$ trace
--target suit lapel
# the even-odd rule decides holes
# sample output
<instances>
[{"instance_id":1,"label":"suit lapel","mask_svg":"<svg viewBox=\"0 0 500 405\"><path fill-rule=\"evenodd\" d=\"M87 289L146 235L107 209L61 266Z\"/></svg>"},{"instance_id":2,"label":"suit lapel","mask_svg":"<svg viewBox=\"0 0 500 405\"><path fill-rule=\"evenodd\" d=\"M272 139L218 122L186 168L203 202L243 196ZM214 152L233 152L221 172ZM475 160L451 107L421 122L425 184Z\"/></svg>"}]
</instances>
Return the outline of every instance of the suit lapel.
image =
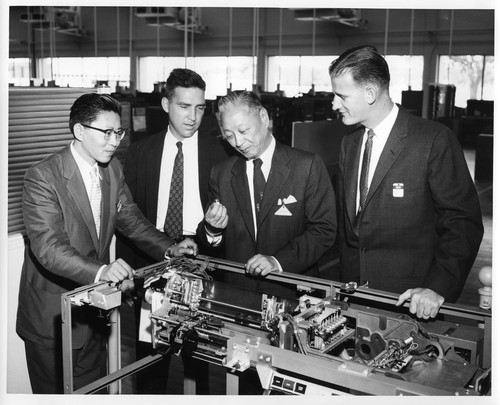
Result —
<instances>
[{"instance_id":1,"label":"suit lapel","mask_svg":"<svg viewBox=\"0 0 500 405\"><path fill-rule=\"evenodd\" d=\"M288 167L289 157L285 150L276 141L276 148L272 159L271 168L265 188L257 223L258 229L274 205L277 204L279 194L280 194L282 186L286 181L289 175L290 171Z\"/></svg>"},{"instance_id":2,"label":"suit lapel","mask_svg":"<svg viewBox=\"0 0 500 405\"><path fill-rule=\"evenodd\" d=\"M100 232L100 236L99 240L100 242L99 257L106 244L109 239L108 235L113 231L109 229L111 224L110 219L110 194L111 196L110 187L110 181L109 164L105 169L101 167L99 168L102 180L101 182L102 202L101 228Z\"/></svg>"},{"instance_id":3,"label":"suit lapel","mask_svg":"<svg viewBox=\"0 0 500 405\"><path fill-rule=\"evenodd\" d=\"M366 205L368 205L371 199L399 155L405 146L401 139L408 135L407 126L408 119L400 108L397 118L388 138L378 162L367 196Z\"/></svg>"},{"instance_id":4,"label":"suit lapel","mask_svg":"<svg viewBox=\"0 0 500 405\"><path fill-rule=\"evenodd\" d=\"M63 175L66 180L66 186L75 203L76 206L80 212L86 226L91 236L96 251L99 251L99 243L92 212L86 189L80 172L68 146L63 152L62 156L63 158Z\"/></svg>"},{"instance_id":5,"label":"suit lapel","mask_svg":"<svg viewBox=\"0 0 500 405\"><path fill-rule=\"evenodd\" d=\"M246 175L246 161L242 158L238 158L232 169L233 176L231 178L231 185L238 205L245 224L249 233L251 236L253 241L255 242L255 235L252 212L253 209L251 203L249 192L248 179Z\"/></svg>"},{"instance_id":6,"label":"suit lapel","mask_svg":"<svg viewBox=\"0 0 500 405\"><path fill-rule=\"evenodd\" d=\"M356 202L358 179L358 174L360 158L361 147L364 131L363 127L360 127L356 132L347 136L352 136L353 141L349 143L346 150L345 163L345 171L346 175L344 192L345 194L346 207L350 221L353 223L356 216Z\"/></svg>"}]
</instances>

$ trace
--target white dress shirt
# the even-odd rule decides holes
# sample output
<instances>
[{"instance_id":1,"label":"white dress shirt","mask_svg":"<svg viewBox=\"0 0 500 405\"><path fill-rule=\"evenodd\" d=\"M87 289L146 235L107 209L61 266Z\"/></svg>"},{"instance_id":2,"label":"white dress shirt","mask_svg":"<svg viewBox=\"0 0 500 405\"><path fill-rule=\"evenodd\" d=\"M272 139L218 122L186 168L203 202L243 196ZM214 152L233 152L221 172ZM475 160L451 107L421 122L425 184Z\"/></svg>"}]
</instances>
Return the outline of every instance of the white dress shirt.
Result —
<instances>
[{"instance_id":1,"label":"white dress shirt","mask_svg":"<svg viewBox=\"0 0 500 405\"><path fill-rule=\"evenodd\" d=\"M275 137L271 137L271 142L267 149L258 157L263 161L261 168L266 182L267 182L271 168L272 160L276 145ZM251 206L255 208L254 191L253 177L254 171L254 167L253 160L247 160L246 165L246 172L248 180L251 202ZM252 213L253 217L255 234L255 238L257 239L257 220L255 210L253 208Z\"/></svg>"},{"instance_id":2,"label":"white dress shirt","mask_svg":"<svg viewBox=\"0 0 500 405\"><path fill-rule=\"evenodd\" d=\"M198 131L193 136L182 140L182 147L184 162L183 222L183 235L195 235L198 224L204 217L199 188L198 155ZM164 224L167 211L170 191L170 186L174 162L178 149L176 145L178 141L169 129L166 134L162 156L159 184L156 227L163 232Z\"/></svg>"},{"instance_id":3,"label":"white dress shirt","mask_svg":"<svg viewBox=\"0 0 500 405\"><path fill-rule=\"evenodd\" d=\"M74 140L70 145L70 149L73 156L76 162L78 168L83 179L87 194L90 203L92 184L91 171L95 165L97 167L97 162L94 163L94 165L90 165L87 161L83 159L74 147ZM98 282L103 269L107 265L102 265L98 271L95 277L94 282ZM98 169L99 177L100 178L100 172Z\"/></svg>"},{"instance_id":4,"label":"white dress shirt","mask_svg":"<svg viewBox=\"0 0 500 405\"><path fill-rule=\"evenodd\" d=\"M373 138L372 149L368 175L368 189L370 187L376 168L384 147L394 124L399 110L395 102L392 109L385 119L375 128L371 128L375 134ZM356 202L356 213L359 209L359 198L360 200L359 185L363 157L367 135L369 128L365 128L360 155L358 171L358 182Z\"/></svg>"},{"instance_id":5,"label":"white dress shirt","mask_svg":"<svg viewBox=\"0 0 500 405\"><path fill-rule=\"evenodd\" d=\"M83 159L74 147L74 140L70 146L71 152L76 162L78 168L82 176L85 186L89 200L90 202L92 183L91 172L96 165L97 167L97 162L94 163L94 165L90 165L87 161ZM98 170L99 176L100 178L100 173Z\"/></svg>"}]
</instances>

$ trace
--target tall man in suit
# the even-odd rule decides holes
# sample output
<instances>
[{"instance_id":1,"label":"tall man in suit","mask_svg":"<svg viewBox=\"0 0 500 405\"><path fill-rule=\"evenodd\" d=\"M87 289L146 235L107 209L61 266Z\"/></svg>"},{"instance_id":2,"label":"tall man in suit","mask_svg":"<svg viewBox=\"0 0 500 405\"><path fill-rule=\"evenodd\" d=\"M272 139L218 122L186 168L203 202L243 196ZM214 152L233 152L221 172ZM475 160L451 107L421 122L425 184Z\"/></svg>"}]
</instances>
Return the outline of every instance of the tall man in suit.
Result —
<instances>
[{"instance_id":1,"label":"tall man in suit","mask_svg":"<svg viewBox=\"0 0 500 405\"><path fill-rule=\"evenodd\" d=\"M21 277L16 330L24 340L31 384L34 393L63 393L61 331L61 295L80 286L102 281L121 284L122 291L132 287L133 270L124 260L118 259L110 263L109 246L114 233L117 229L160 262L169 248L169 255L196 254L196 246L192 240L185 240L176 245L147 221L135 204L125 183L120 164L113 155L125 133L121 126L121 105L109 95L89 93L78 98L71 107L69 127L75 138L72 143L26 171L23 193L23 218L29 240ZM107 328L89 308L79 307L73 316L73 360L75 389L85 385L102 376L105 370L106 353L105 348Z\"/></svg>"},{"instance_id":2,"label":"tall man in suit","mask_svg":"<svg viewBox=\"0 0 500 405\"><path fill-rule=\"evenodd\" d=\"M444 301L454 302L460 294L476 256L483 234L482 218L477 193L467 168L462 149L454 133L443 125L414 116L392 102L389 93L389 69L383 56L373 46L361 46L347 50L329 66L334 97L332 107L341 114L343 122L348 125L359 124L354 131L343 139L340 156L340 191L339 243L341 256L341 276L343 281L356 281L374 288L400 293L397 306L409 300L410 312L424 319L435 317Z\"/></svg>"},{"instance_id":3,"label":"tall man in suit","mask_svg":"<svg viewBox=\"0 0 500 405\"><path fill-rule=\"evenodd\" d=\"M334 244L336 233L335 198L332 184L322 160L316 155L278 143L270 132L268 113L255 93L246 91L231 93L221 98L218 104L223 135L227 142L240 153L213 167L210 178L210 198L213 202L206 211L204 220L198 228L200 246L212 246L215 253L226 259L245 263L247 278L231 273L225 275L227 282L255 291L282 296L295 297L295 292L264 278L270 273L283 271L314 276L320 276L316 261Z\"/></svg>"},{"instance_id":4,"label":"tall man in suit","mask_svg":"<svg viewBox=\"0 0 500 405\"><path fill-rule=\"evenodd\" d=\"M225 159L230 155L231 148L226 145L220 136L217 123L203 118L206 106L205 97L206 84L199 74L189 69L177 68L172 70L166 82L166 93L161 102L162 109L168 114L168 128L160 133L154 134L130 145L124 169L125 178L135 202L148 220L162 232L170 232L175 230L168 224L172 215L172 209L177 209L179 215L177 232L170 235L174 240L187 236L195 238L196 229L204 214L203 210L208 201L208 179L211 167L216 163ZM140 393L165 393L167 389L167 381L169 362L167 358L137 375L137 388ZM135 269L155 263L153 259L120 239L117 248L121 256L126 258ZM151 343L138 341L136 348L138 359L151 353ZM141 303L136 300L136 319L143 329L147 309L143 307L141 316ZM180 177L176 169L176 158L181 150L183 158L182 173L183 182L179 185L177 181ZM207 388L202 386L207 375L200 371L198 390L202 394ZM173 185L178 185L180 196L174 197L172 188ZM195 367L199 369L206 368L206 364L200 363Z\"/></svg>"},{"instance_id":5,"label":"tall man in suit","mask_svg":"<svg viewBox=\"0 0 500 405\"><path fill-rule=\"evenodd\" d=\"M162 109L168 114L168 129L133 143L129 146L124 171L125 179L133 197L139 208L150 222L163 232L168 209L172 176L174 169L174 161L178 151L177 143L181 141L184 162L183 183L183 197L180 204L182 215L182 224L181 235L195 236L197 226L204 214L204 208L208 201L208 180L211 166L229 157L231 152L220 136L218 126L213 124L210 119L203 120L206 105L205 100L206 84L199 74L189 69L176 68L171 72L166 82L166 93L161 102ZM155 262L137 250L127 251L126 247L119 250L135 269Z\"/></svg>"}]
</instances>

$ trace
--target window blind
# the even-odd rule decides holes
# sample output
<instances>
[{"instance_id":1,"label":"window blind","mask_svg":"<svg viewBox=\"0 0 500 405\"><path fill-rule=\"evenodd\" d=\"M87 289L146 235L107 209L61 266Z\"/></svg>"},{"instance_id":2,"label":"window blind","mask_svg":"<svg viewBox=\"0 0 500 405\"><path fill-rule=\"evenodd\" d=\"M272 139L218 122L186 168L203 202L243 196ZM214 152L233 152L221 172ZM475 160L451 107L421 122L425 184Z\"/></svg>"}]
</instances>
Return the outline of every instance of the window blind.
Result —
<instances>
[{"instance_id":1,"label":"window blind","mask_svg":"<svg viewBox=\"0 0 500 405\"><path fill-rule=\"evenodd\" d=\"M22 209L21 205L22 197L23 180L26 171L29 167L67 145L73 138L69 128L69 114L71 105L80 95L96 90L85 88L26 88L9 88L9 120L8 161L8 233L25 232L22 216Z\"/></svg>"}]
</instances>

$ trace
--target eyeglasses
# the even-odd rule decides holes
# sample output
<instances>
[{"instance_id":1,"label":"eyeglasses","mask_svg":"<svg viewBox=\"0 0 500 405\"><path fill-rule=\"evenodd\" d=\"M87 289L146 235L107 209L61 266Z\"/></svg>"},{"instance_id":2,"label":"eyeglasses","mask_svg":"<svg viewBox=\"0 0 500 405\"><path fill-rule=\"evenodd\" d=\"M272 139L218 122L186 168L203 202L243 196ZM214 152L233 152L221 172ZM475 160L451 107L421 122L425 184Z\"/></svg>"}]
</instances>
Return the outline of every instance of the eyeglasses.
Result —
<instances>
[{"instance_id":1,"label":"eyeglasses","mask_svg":"<svg viewBox=\"0 0 500 405\"><path fill-rule=\"evenodd\" d=\"M124 137L126 133L125 129L120 129L116 131L112 129L107 129L107 130L94 127L87 125L81 123L82 126L87 128L96 130L101 132L104 134L104 138L107 142L110 139L112 134L114 134L117 141L121 141Z\"/></svg>"}]
</instances>

